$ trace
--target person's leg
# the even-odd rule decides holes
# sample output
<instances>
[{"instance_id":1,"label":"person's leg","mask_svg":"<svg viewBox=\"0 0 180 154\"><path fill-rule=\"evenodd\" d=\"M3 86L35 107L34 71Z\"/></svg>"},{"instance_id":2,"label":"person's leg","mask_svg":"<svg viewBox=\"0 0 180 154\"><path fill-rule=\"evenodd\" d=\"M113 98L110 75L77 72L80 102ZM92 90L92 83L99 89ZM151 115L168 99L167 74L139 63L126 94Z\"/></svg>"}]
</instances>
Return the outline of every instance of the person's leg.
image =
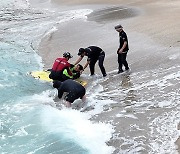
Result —
<instances>
[{"instance_id":1,"label":"person's leg","mask_svg":"<svg viewBox=\"0 0 180 154\"><path fill-rule=\"evenodd\" d=\"M82 91L79 91L78 96L79 94L79 97L82 101L82 103L81 107L85 107L83 106L87 105L86 94L86 89L84 87L80 90Z\"/></svg>"},{"instance_id":2,"label":"person's leg","mask_svg":"<svg viewBox=\"0 0 180 154\"><path fill-rule=\"evenodd\" d=\"M74 93L71 92L67 94L64 98L66 107L69 107L67 108L71 107L71 105L74 101L76 98L75 99L76 95L75 97Z\"/></svg>"},{"instance_id":3,"label":"person's leg","mask_svg":"<svg viewBox=\"0 0 180 154\"><path fill-rule=\"evenodd\" d=\"M49 78L55 80L55 72L53 71L51 71L49 75Z\"/></svg>"},{"instance_id":4,"label":"person's leg","mask_svg":"<svg viewBox=\"0 0 180 154\"><path fill-rule=\"evenodd\" d=\"M107 75L105 69L104 64L103 66L105 55L104 51L102 54L100 54L98 61L99 59L99 66L102 73L104 77Z\"/></svg>"},{"instance_id":5,"label":"person's leg","mask_svg":"<svg viewBox=\"0 0 180 154\"><path fill-rule=\"evenodd\" d=\"M84 95L81 100L82 100L83 103L87 102L86 101L86 95Z\"/></svg>"},{"instance_id":6,"label":"person's leg","mask_svg":"<svg viewBox=\"0 0 180 154\"><path fill-rule=\"evenodd\" d=\"M62 72L58 71L59 72L53 71L52 70L49 76L49 78L54 80L63 81L62 78Z\"/></svg>"},{"instance_id":7,"label":"person's leg","mask_svg":"<svg viewBox=\"0 0 180 154\"><path fill-rule=\"evenodd\" d=\"M71 107L71 103L67 101L65 101L65 105L68 109L69 108Z\"/></svg>"},{"instance_id":8,"label":"person's leg","mask_svg":"<svg viewBox=\"0 0 180 154\"><path fill-rule=\"evenodd\" d=\"M122 73L123 72L122 65L122 54L118 54L118 60L119 68L118 73Z\"/></svg>"},{"instance_id":9,"label":"person's leg","mask_svg":"<svg viewBox=\"0 0 180 154\"><path fill-rule=\"evenodd\" d=\"M97 60L91 60L89 66L91 75L94 75L95 69L95 62L96 64Z\"/></svg>"},{"instance_id":10,"label":"person's leg","mask_svg":"<svg viewBox=\"0 0 180 154\"><path fill-rule=\"evenodd\" d=\"M84 95L81 100L82 100L82 103L80 107L81 108L80 111L82 112L86 110L88 106L88 103L85 95Z\"/></svg>"},{"instance_id":11,"label":"person's leg","mask_svg":"<svg viewBox=\"0 0 180 154\"><path fill-rule=\"evenodd\" d=\"M129 70L129 67L126 59L127 55L127 53L123 53L122 56L122 63L125 67L125 70Z\"/></svg>"}]
</instances>

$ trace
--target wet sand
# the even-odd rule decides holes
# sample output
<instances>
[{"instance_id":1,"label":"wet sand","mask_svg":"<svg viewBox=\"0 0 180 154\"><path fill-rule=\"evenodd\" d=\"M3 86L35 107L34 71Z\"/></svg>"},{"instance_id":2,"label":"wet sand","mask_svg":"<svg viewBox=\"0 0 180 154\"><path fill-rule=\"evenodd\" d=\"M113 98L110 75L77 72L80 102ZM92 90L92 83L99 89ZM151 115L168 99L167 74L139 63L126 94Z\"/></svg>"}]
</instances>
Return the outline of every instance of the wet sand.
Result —
<instances>
[{"instance_id":1,"label":"wet sand","mask_svg":"<svg viewBox=\"0 0 180 154\"><path fill-rule=\"evenodd\" d=\"M87 21L81 20L73 20L59 26L58 31L50 36L43 38L39 48L39 53L42 57L45 64L45 69L50 68L55 58L61 56L64 51L68 51L72 53L74 57L70 62L73 63L77 58L77 52L80 47L86 47L90 45L96 45L102 47L106 53L105 65L107 72L117 69L117 57L116 52L118 45L118 35L114 28L115 25L121 23L124 27L124 29L128 35L130 46L130 50L128 55L128 59L130 66L133 71L140 71L152 69L162 64L168 63L167 58L161 59L161 54L156 55L156 57L152 57L154 53L161 52L166 56L171 55L175 48L180 48L180 22L179 18L180 10L180 1L176 0L173 1L169 0L151 0L147 2L138 0L129 0L125 1L121 0L117 1L117 0L104 1L100 0L77 0L68 2L64 0L53 0L52 2L53 6L61 7L63 9L89 8L95 11L89 15ZM105 113L96 120L102 121L106 119L112 112ZM180 139L176 143L180 150ZM100 73L98 67L97 67L95 72ZM110 143L116 147L116 142ZM86 69L85 73L89 73L89 69ZM119 112L115 110L113 112ZM41 3L37 5L42 5Z\"/></svg>"}]
</instances>

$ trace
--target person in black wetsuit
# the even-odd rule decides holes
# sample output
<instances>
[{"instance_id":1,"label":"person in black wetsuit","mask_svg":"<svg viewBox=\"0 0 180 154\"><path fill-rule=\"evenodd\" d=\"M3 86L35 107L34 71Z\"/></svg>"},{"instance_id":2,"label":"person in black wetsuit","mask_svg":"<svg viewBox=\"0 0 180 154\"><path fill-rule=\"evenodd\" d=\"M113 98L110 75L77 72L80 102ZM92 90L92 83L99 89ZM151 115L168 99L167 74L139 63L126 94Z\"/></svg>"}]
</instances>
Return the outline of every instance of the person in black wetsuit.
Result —
<instances>
[{"instance_id":1,"label":"person in black wetsuit","mask_svg":"<svg viewBox=\"0 0 180 154\"><path fill-rule=\"evenodd\" d=\"M129 71L129 67L126 59L128 50L129 50L128 40L127 35L124 31L122 26L121 25L117 25L116 27L115 25L115 29L119 34L119 43L120 43L119 47L117 51L118 57L118 61L119 67L118 74L120 73L124 73L123 72L122 66L124 65L126 71Z\"/></svg>"},{"instance_id":2,"label":"person in black wetsuit","mask_svg":"<svg viewBox=\"0 0 180 154\"><path fill-rule=\"evenodd\" d=\"M67 92L67 94L64 99L65 99L66 103L67 108L68 107L71 107L71 103L73 103L76 99L80 98L82 101L84 105L86 102L86 95L85 97L86 90L81 84L71 79L68 79L63 82L59 81L55 81L53 85L53 86L55 86L53 87L58 89L58 98L61 99L63 95L64 92Z\"/></svg>"},{"instance_id":3,"label":"person in black wetsuit","mask_svg":"<svg viewBox=\"0 0 180 154\"><path fill-rule=\"evenodd\" d=\"M94 75L95 69L95 65L98 60L99 62L99 66L101 71L103 75L104 78L107 74L106 75L106 71L103 64L104 63L105 53L100 47L94 46L90 46L86 48L80 48L78 54L80 56L78 60L75 63L75 65L79 63L83 58L85 56L89 57L88 58L86 64L84 65L84 69L89 65L91 75Z\"/></svg>"}]
</instances>

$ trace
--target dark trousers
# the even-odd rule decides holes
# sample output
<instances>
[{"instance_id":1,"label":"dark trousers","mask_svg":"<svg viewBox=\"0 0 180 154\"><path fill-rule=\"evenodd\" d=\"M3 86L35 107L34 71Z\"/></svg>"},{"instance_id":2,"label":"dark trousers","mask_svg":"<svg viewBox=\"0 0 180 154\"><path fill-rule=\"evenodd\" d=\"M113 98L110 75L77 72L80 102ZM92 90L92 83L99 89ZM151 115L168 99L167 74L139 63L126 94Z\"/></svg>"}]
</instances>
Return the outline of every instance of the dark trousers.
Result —
<instances>
[{"instance_id":1,"label":"dark trousers","mask_svg":"<svg viewBox=\"0 0 180 154\"><path fill-rule=\"evenodd\" d=\"M49 78L54 80L63 81L62 76L62 71L54 71L52 70L49 76Z\"/></svg>"},{"instance_id":2,"label":"dark trousers","mask_svg":"<svg viewBox=\"0 0 180 154\"><path fill-rule=\"evenodd\" d=\"M106 74L106 73L103 63L104 63L105 53L106 52L102 52L99 56L98 59L94 59L91 59L89 66L90 68L91 75L94 75L95 69L95 65L97 61L98 60L98 62L101 72L103 75L104 77Z\"/></svg>"},{"instance_id":3,"label":"dark trousers","mask_svg":"<svg viewBox=\"0 0 180 154\"><path fill-rule=\"evenodd\" d=\"M122 54L118 54L118 61L119 67L119 71L123 71L122 67L124 64L125 69L128 70L129 68L127 61L126 62L127 53L120 53Z\"/></svg>"}]
</instances>

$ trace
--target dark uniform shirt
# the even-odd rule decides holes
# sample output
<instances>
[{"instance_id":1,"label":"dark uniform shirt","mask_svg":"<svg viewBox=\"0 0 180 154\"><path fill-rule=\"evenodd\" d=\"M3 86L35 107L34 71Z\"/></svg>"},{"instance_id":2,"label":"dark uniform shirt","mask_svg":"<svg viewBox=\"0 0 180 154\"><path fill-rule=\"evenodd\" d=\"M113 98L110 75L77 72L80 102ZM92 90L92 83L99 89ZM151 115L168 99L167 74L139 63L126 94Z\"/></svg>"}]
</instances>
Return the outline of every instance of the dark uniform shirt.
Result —
<instances>
[{"instance_id":1,"label":"dark uniform shirt","mask_svg":"<svg viewBox=\"0 0 180 154\"><path fill-rule=\"evenodd\" d=\"M123 31L122 30L119 34L119 40L120 44L119 48L122 48L123 45L126 40L127 44L124 50L123 49L124 53L126 50L126 53L129 49L128 43L128 39L126 33Z\"/></svg>"},{"instance_id":2,"label":"dark uniform shirt","mask_svg":"<svg viewBox=\"0 0 180 154\"><path fill-rule=\"evenodd\" d=\"M70 79L68 79L61 83L60 87L58 89L58 97L61 98L62 98L63 93L66 92L68 93L66 100L72 103L75 99L82 98L85 94L85 88L79 83Z\"/></svg>"},{"instance_id":3,"label":"dark uniform shirt","mask_svg":"<svg viewBox=\"0 0 180 154\"><path fill-rule=\"evenodd\" d=\"M86 48L86 54L88 57L88 59L86 60L91 61L93 59L98 59L99 57L99 56L103 50L100 48L96 46L88 46L90 47ZM87 50L88 49L90 50Z\"/></svg>"}]
</instances>

